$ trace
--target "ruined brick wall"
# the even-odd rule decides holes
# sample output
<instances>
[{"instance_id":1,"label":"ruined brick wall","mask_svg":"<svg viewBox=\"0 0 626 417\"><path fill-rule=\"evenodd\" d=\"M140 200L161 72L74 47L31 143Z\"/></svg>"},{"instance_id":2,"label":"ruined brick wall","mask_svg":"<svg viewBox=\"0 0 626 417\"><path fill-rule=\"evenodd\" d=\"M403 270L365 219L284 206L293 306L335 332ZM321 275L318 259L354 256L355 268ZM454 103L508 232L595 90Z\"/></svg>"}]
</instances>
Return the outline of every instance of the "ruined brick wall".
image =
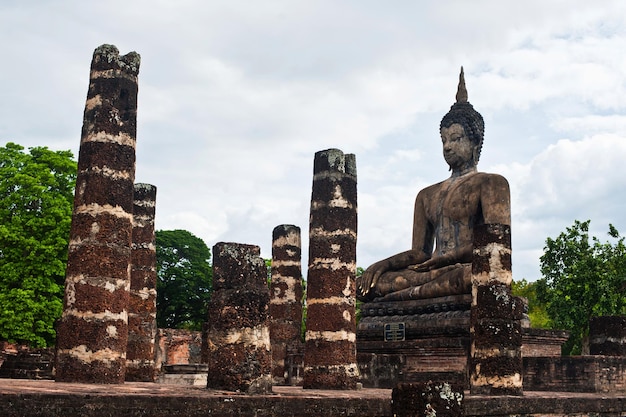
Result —
<instances>
[{"instance_id":1,"label":"ruined brick wall","mask_svg":"<svg viewBox=\"0 0 626 417\"><path fill-rule=\"evenodd\" d=\"M562 357L533 357L523 358L524 370L524 389L531 391L554 391L577 392L606 392L621 393L626 392L626 359L622 357L606 356L566 356Z\"/></svg>"},{"instance_id":2,"label":"ruined brick wall","mask_svg":"<svg viewBox=\"0 0 626 417\"><path fill-rule=\"evenodd\" d=\"M0 378L25 379L53 379L54 361L54 348L30 348L30 346L0 341Z\"/></svg>"},{"instance_id":3,"label":"ruined brick wall","mask_svg":"<svg viewBox=\"0 0 626 417\"><path fill-rule=\"evenodd\" d=\"M194 331L182 329L158 329L156 340L155 366L159 372L163 365L190 364L202 364L201 357L202 332L198 331Z\"/></svg>"},{"instance_id":4,"label":"ruined brick wall","mask_svg":"<svg viewBox=\"0 0 626 417\"><path fill-rule=\"evenodd\" d=\"M530 328L524 328L522 331L522 357L534 357L561 356L561 346L566 342L569 337L569 332L561 330L554 330Z\"/></svg>"}]
</instances>

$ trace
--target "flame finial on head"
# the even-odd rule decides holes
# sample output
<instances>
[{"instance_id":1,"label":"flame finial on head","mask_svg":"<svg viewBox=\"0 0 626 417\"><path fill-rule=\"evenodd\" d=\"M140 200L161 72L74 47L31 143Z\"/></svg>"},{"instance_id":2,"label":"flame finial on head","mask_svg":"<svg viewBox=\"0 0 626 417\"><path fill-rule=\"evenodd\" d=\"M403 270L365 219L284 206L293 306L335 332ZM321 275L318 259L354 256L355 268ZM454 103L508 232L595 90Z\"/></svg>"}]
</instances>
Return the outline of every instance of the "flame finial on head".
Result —
<instances>
[{"instance_id":1,"label":"flame finial on head","mask_svg":"<svg viewBox=\"0 0 626 417\"><path fill-rule=\"evenodd\" d=\"M448 127L455 123L461 124L472 142L476 145L475 160L476 164L479 158L484 136L484 121L481 115L476 111L468 100L468 95L466 87L463 67L461 67L459 78L459 82L456 97L456 102L451 106L450 111L442 118L439 128Z\"/></svg>"},{"instance_id":2,"label":"flame finial on head","mask_svg":"<svg viewBox=\"0 0 626 417\"><path fill-rule=\"evenodd\" d=\"M463 67L461 67L461 69L459 77L459 82L457 91L456 96L456 103L463 103L468 102L468 95L465 83L464 72Z\"/></svg>"}]
</instances>

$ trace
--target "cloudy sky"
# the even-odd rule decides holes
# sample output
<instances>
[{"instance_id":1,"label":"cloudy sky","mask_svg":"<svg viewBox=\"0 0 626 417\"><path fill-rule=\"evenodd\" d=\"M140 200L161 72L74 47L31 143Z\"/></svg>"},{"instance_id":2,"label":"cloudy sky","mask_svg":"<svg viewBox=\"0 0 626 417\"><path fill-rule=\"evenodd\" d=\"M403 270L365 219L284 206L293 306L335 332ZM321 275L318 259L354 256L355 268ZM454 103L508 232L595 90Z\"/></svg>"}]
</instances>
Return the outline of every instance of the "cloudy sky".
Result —
<instances>
[{"instance_id":1,"label":"cloudy sky","mask_svg":"<svg viewBox=\"0 0 626 417\"><path fill-rule=\"evenodd\" d=\"M141 54L136 180L157 185L157 229L187 229L212 246L221 240L260 245L263 257L271 257L271 232L279 224L294 224L302 227L305 265L314 152L332 147L357 156L359 200L358 265L365 267L374 261L409 248L413 201L419 189L450 176L441 154L438 124L454 101L460 65L464 65L470 101L486 120L486 136L479 170L503 174L511 184L514 278L539 279L539 259L547 236L555 237L576 220L592 219L593 234L606 241L609 222L626 234L626 1L513 1L493 0L459 1L283 0L251 1L229 0L110 0L99 2L79 0L38 1L2 0L0 7L0 142L71 150L77 155L92 52L99 44L115 44L123 55L133 50Z\"/></svg>"}]
</instances>

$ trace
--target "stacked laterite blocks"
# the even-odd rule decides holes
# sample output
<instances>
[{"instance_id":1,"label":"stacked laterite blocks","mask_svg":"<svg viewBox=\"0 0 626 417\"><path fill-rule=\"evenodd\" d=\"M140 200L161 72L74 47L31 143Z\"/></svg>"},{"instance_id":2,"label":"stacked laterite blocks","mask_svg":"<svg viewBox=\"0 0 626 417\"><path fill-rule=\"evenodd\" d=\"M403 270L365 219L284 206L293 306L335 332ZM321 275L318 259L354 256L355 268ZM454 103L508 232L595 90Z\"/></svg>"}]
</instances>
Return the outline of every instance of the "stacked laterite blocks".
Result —
<instances>
[{"instance_id":1,"label":"stacked laterite blocks","mask_svg":"<svg viewBox=\"0 0 626 417\"><path fill-rule=\"evenodd\" d=\"M128 320L129 332L127 350L127 358L126 381L133 381L154 382L156 378L155 353L155 342L157 330L156 317L156 288L157 274L156 270L155 221L156 187L148 184L134 184L133 235L131 257L131 276Z\"/></svg>"},{"instance_id":2,"label":"stacked laterite blocks","mask_svg":"<svg viewBox=\"0 0 626 417\"><path fill-rule=\"evenodd\" d=\"M119 383L124 382L126 349L128 334L128 311L133 211L133 189L134 183L138 76L140 56L133 52L121 57L114 46L104 45L95 50L91 66L90 85L86 103L79 155L78 168L65 286L64 311L57 327L57 361L56 380L72 382Z\"/></svg>"},{"instance_id":3,"label":"stacked laterite blocks","mask_svg":"<svg viewBox=\"0 0 626 417\"><path fill-rule=\"evenodd\" d=\"M213 284L214 292L208 306L208 321L205 325L205 339L203 343L203 356L208 365L207 388L237 391L253 394L262 394L270 392L272 384L271 371L272 364L269 327L269 290L267 286L267 268L264 261L260 256L260 250L258 246L230 243L218 243L213 248Z\"/></svg>"},{"instance_id":4,"label":"stacked laterite blocks","mask_svg":"<svg viewBox=\"0 0 626 417\"><path fill-rule=\"evenodd\" d=\"M354 155L345 155L337 148L315 153L309 240L310 246L307 291L307 327L305 345L303 388L338 389L356 389L359 375L356 361L355 286L356 261L357 217L356 164Z\"/></svg>"},{"instance_id":5,"label":"stacked laterite blocks","mask_svg":"<svg viewBox=\"0 0 626 417\"><path fill-rule=\"evenodd\" d=\"M302 300L301 247L301 237L300 228L292 225L280 225L273 229L272 246L271 285L270 290L271 296L269 309L271 318L270 332L272 347L272 376L275 384L283 384L290 383L288 369L286 369L286 360L289 351L301 351Z\"/></svg>"},{"instance_id":6,"label":"stacked laterite blocks","mask_svg":"<svg viewBox=\"0 0 626 417\"><path fill-rule=\"evenodd\" d=\"M471 355L470 362L470 390L472 394L497 395L522 395L523 391L522 385L523 365L521 351L522 340L521 321L524 306L522 300L511 295L511 241L510 226L501 224L477 225L474 231L474 250L472 266L472 302L470 322Z\"/></svg>"}]
</instances>

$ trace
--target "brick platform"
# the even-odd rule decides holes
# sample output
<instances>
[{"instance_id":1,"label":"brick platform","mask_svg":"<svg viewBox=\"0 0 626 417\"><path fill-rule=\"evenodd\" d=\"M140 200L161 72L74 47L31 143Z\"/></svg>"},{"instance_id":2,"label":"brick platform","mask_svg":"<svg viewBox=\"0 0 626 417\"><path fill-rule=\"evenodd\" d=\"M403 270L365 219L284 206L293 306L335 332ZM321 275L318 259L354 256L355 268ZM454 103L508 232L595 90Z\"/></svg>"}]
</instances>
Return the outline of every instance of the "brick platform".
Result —
<instances>
[{"instance_id":1,"label":"brick platform","mask_svg":"<svg viewBox=\"0 0 626 417\"><path fill-rule=\"evenodd\" d=\"M381 389L343 390L304 390L298 387L273 387L273 395L245 395L231 392L210 390L199 388L149 383L126 383L122 385L102 385L7 379L0 379L0 416L5 417L70 417L87 415L91 417L162 416L183 415L191 417L208 415L229 416L316 416L391 416L391 390ZM533 415L552 416L593 416L614 417L626 415L626 394L593 394L553 392L525 392L523 397L513 397L465 396L464 407L466 416L508 416L515 415L526 417Z\"/></svg>"}]
</instances>

